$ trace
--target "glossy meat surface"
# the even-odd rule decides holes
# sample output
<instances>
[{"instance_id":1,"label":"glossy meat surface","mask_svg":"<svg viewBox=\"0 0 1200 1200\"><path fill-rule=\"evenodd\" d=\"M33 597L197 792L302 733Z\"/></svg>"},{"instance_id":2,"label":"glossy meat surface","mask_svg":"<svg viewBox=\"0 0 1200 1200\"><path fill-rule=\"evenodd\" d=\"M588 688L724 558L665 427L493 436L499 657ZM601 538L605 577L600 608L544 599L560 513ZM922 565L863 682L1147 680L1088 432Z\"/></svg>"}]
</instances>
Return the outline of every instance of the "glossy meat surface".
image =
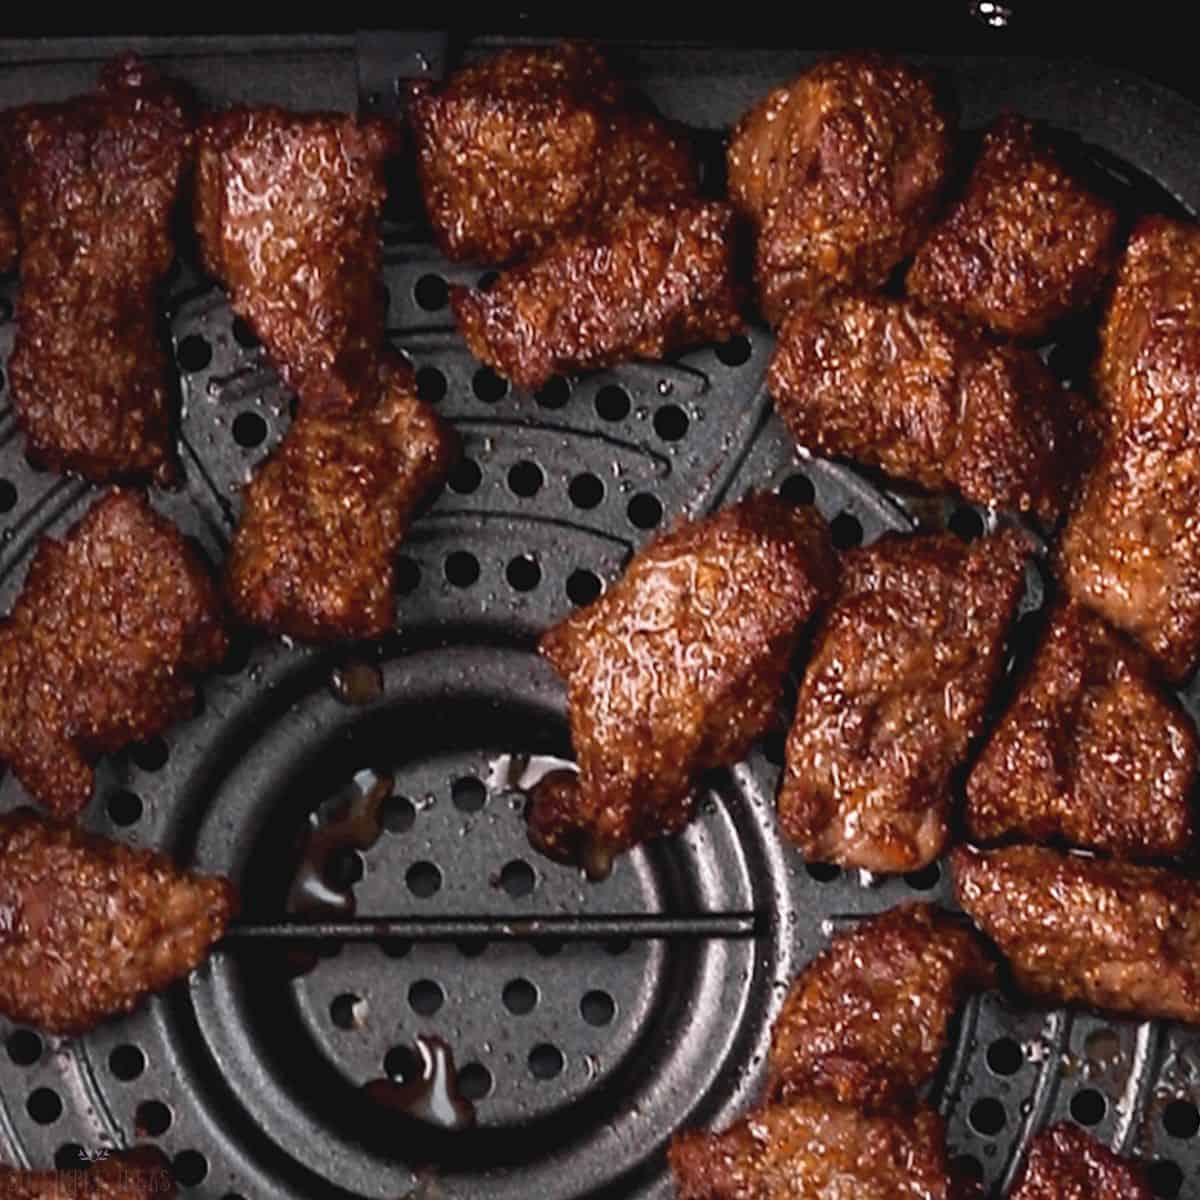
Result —
<instances>
[{"instance_id":1,"label":"glossy meat surface","mask_svg":"<svg viewBox=\"0 0 1200 1200\"><path fill-rule=\"evenodd\" d=\"M384 339L380 218L386 194L384 162L396 148L396 134L385 122L334 114L295 114L274 108L233 110L208 119L198 136L196 222L205 268L228 288L233 309L252 326L288 385L299 395L304 412L348 411L373 398L377 390L377 356Z\"/></svg>"},{"instance_id":2,"label":"glossy meat surface","mask_svg":"<svg viewBox=\"0 0 1200 1200\"><path fill-rule=\"evenodd\" d=\"M603 228L565 237L539 256L508 271L486 292L453 287L450 302L471 352L521 388L536 391L555 374L607 367L629 359L657 359L704 342L724 340L741 328L740 291L734 279L735 237L733 211L723 204L694 202L650 207L631 205Z\"/></svg>"},{"instance_id":3,"label":"glossy meat surface","mask_svg":"<svg viewBox=\"0 0 1200 1200\"><path fill-rule=\"evenodd\" d=\"M454 457L456 442L431 409L415 396L409 372L399 366L384 364L385 393L380 403L360 412L317 416L302 414L244 491L242 516L226 566L226 589L232 609L243 622L275 633L312 641L374 637L392 628L395 620L395 554L419 503L444 474Z\"/></svg>"},{"instance_id":4,"label":"glossy meat surface","mask_svg":"<svg viewBox=\"0 0 1200 1200\"><path fill-rule=\"evenodd\" d=\"M1062 538L1057 568L1069 593L1134 638L1156 659L1159 670L1174 682L1186 678L1200 660L1200 524L1194 517L1200 497L1200 226L1151 217L1138 228L1123 260L1102 338L1098 385L1108 426L1106 447L1086 482Z\"/></svg>"},{"instance_id":5,"label":"glossy meat surface","mask_svg":"<svg viewBox=\"0 0 1200 1200\"><path fill-rule=\"evenodd\" d=\"M872 546L844 554L839 589L818 633L797 702L778 802L782 829L808 859L886 873L918 870L935 860L945 847L953 772L964 761L970 740L981 731L986 704L1002 668L1004 638L1023 590L1023 566L1027 551L1020 536L1009 530L966 544L949 534L902 537L888 535Z\"/></svg>"},{"instance_id":6,"label":"glossy meat surface","mask_svg":"<svg viewBox=\"0 0 1200 1200\"><path fill-rule=\"evenodd\" d=\"M767 1095L772 1100L792 1100L808 1094L824 1094L843 1103L873 1108L909 1097L934 1075L947 1044L950 1028L966 995L994 986L994 971L977 937L960 923L928 904L906 904L866 920L833 938L831 946L810 962L797 979L773 1028Z\"/></svg>"},{"instance_id":7,"label":"glossy meat surface","mask_svg":"<svg viewBox=\"0 0 1200 1200\"><path fill-rule=\"evenodd\" d=\"M1141 1165L1118 1157L1088 1134L1071 1124L1063 1123L1041 1132L1031 1142L1026 1163L1010 1195L1010 1200L1151 1200L1153 1194Z\"/></svg>"},{"instance_id":8,"label":"glossy meat surface","mask_svg":"<svg viewBox=\"0 0 1200 1200\"><path fill-rule=\"evenodd\" d=\"M950 1200L960 1193L951 1183L947 1166L942 1119L932 1109L916 1104L909 1112L892 1115L866 1115L860 1110L821 1099L806 1098L787 1105L769 1105L737 1123L725 1133L688 1132L675 1136L668 1151L679 1200L843 1200Z\"/></svg>"},{"instance_id":9,"label":"glossy meat surface","mask_svg":"<svg viewBox=\"0 0 1200 1200\"><path fill-rule=\"evenodd\" d=\"M1034 353L1009 346L994 346L909 301L852 293L820 306L797 306L781 329L768 374L768 388L795 441L814 452L850 459L934 491L952 489L981 504L1033 514L1052 525L1063 509L1092 447L1090 419L1082 397L1063 391Z\"/></svg>"},{"instance_id":10,"label":"glossy meat surface","mask_svg":"<svg viewBox=\"0 0 1200 1200\"><path fill-rule=\"evenodd\" d=\"M500 265L543 248L559 236L580 229L620 209L627 200L671 201L692 194L696 185L696 170L684 141L628 94L597 49L581 43L507 50L455 73L444 85L414 99L409 108L426 211L439 245L448 258Z\"/></svg>"},{"instance_id":11,"label":"glossy meat surface","mask_svg":"<svg viewBox=\"0 0 1200 1200\"><path fill-rule=\"evenodd\" d=\"M1035 842L1061 841L1120 857L1147 858L1185 854L1193 842L1195 830L1192 795L1197 769L1197 739L1194 726L1175 699L1153 681L1145 656L1095 616L1074 604L1057 609L1020 689L972 772L968 786L967 827L974 840L988 841L1011 836Z\"/></svg>"},{"instance_id":12,"label":"glossy meat surface","mask_svg":"<svg viewBox=\"0 0 1200 1200\"><path fill-rule=\"evenodd\" d=\"M0 118L0 154L19 235L21 286L17 302L17 331L8 368L13 403L32 457L53 470L77 472L96 482L134 476L170 480L175 472L167 361L160 324L158 288L175 254L168 222L192 156L191 122L179 93L136 59L125 57L105 67L96 93L66 103L17 108Z\"/></svg>"},{"instance_id":13,"label":"glossy meat surface","mask_svg":"<svg viewBox=\"0 0 1200 1200\"><path fill-rule=\"evenodd\" d=\"M1084 1004L1112 1012L1200 1023L1200 884L1172 871L1063 853L1044 847L1024 846L992 851L958 848L952 856L955 891L959 903L1008 958L1019 986L1036 998L1054 1003Z\"/></svg>"},{"instance_id":14,"label":"glossy meat surface","mask_svg":"<svg viewBox=\"0 0 1200 1200\"><path fill-rule=\"evenodd\" d=\"M907 278L908 292L930 308L977 323L1005 336L1028 338L1044 335L1058 320L1089 305L1113 264L1118 221L1115 211L1070 175L1035 126L1021 117L1005 115L989 129L965 194L920 248Z\"/></svg>"},{"instance_id":15,"label":"glossy meat surface","mask_svg":"<svg viewBox=\"0 0 1200 1200\"><path fill-rule=\"evenodd\" d=\"M827 527L814 510L794 508L774 495L752 496L701 521L681 523L637 554L622 577L603 596L543 635L540 650L567 683L573 744L580 772L575 789L556 777L550 791L536 794L530 813L530 840L555 859L584 862L598 875L613 855L649 838L677 831L692 815L692 786L699 771L737 762L774 721L785 674L802 629L828 596L836 569Z\"/></svg>"},{"instance_id":16,"label":"glossy meat surface","mask_svg":"<svg viewBox=\"0 0 1200 1200\"><path fill-rule=\"evenodd\" d=\"M0 1196L8 1200L169 1200L177 1195L170 1164L159 1151L140 1146L135 1151L112 1154L89 1167L56 1171L24 1171L0 1165Z\"/></svg>"},{"instance_id":17,"label":"glossy meat surface","mask_svg":"<svg viewBox=\"0 0 1200 1200\"><path fill-rule=\"evenodd\" d=\"M93 789L93 759L149 737L191 712L195 701L194 678L220 663L227 646L219 597L203 557L136 492L113 490L100 499L62 541L45 538L39 545L12 613L0 622L0 758L8 762L30 794L60 819L71 817L87 804Z\"/></svg>"},{"instance_id":18,"label":"glossy meat surface","mask_svg":"<svg viewBox=\"0 0 1200 1200\"><path fill-rule=\"evenodd\" d=\"M735 130L727 153L730 199L757 226L756 274L763 311L772 324L780 324L792 303L817 301L835 289L882 286L895 266L913 252L929 227L943 186L950 155L951 124L927 75L896 61L872 55L851 55L825 60L788 85L776 89L745 115Z\"/></svg>"},{"instance_id":19,"label":"glossy meat surface","mask_svg":"<svg viewBox=\"0 0 1200 1200\"><path fill-rule=\"evenodd\" d=\"M160 853L138 850L21 812L0 817L0 1000L0 1012L13 1021L57 1034L82 1034L108 1018L131 1011L146 994L161 990L196 968L222 933L236 908L236 893L228 880L182 872Z\"/></svg>"}]
</instances>

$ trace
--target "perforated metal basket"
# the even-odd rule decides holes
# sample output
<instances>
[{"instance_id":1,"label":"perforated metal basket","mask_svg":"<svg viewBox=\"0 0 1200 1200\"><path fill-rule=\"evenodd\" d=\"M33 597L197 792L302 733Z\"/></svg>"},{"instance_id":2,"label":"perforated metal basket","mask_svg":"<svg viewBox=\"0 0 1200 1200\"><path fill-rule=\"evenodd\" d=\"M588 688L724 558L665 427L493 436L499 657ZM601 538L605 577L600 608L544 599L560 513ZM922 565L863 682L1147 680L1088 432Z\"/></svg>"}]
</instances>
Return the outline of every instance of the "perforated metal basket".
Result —
<instances>
[{"instance_id":1,"label":"perforated metal basket","mask_svg":"<svg viewBox=\"0 0 1200 1200\"><path fill-rule=\"evenodd\" d=\"M766 486L821 508L843 547L923 523L976 536L993 518L950 503L888 494L846 468L798 456L773 415L762 384L771 341L765 330L678 359L554 382L536 396L515 394L467 354L446 309L446 283L475 281L481 272L446 265L423 234L411 186L398 178L385 237L390 337L416 364L422 394L459 428L466 456L405 547L396 633L365 649L311 651L248 638L203 688L203 704L164 738L103 761L87 826L239 880L250 919L278 915L295 861L290 849L308 814L370 769L393 779L380 839L339 863L362 915L473 916L477 934L510 917L757 912L754 936L631 940L616 920L604 940L326 943L301 966L281 951L223 948L186 983L85 1038L60 1042L0 1023L0 1158L24 1165L77 1165L80 1152L152 1140L170 1156L186 1195L248 1198L433 1196L522 1200L670 1196L662 1149L678 1127L726 1124L758 1095L770 1026L792 977L840 924L915 897L950 902L940 869L877 883L805 863L778 838L772 809L784 731L767 738L745 763L707 779L695 824L681 836L630 853L601 884L532 854L505 756L570 755L562 687L533 651L537 633L618 576L629 557L661 525ZM989 994L971 1002L932 1097L949 1118L953 1153L973 1159L990 1188L1007 1184L1026 1138L1049 1119L1073 1118L1119 1150L1149 1158L1161 1196L1200 1196L1200 1039L1180 1027L1026 1009ZM934 60L956 86L968 131L1012 107L1072 135L1132 212L1200 205L1200 111L1176 95L1094 64L1022 58L954 57ZM154 501L219 560L235 523L241 486L286 429L290 398L219 290L182 262L170 277L168 308L181 388L184 488ZM480 40L450 53L437 36L132 42L196 85L207 100L396 110L408 81L495 47ZM613 53L666 115L692 126L719 191L723 131L767 89L797 74L815 54L688 45L620 44ZM88 486L33 470L0 390L0 607L11 605L38 537L66 530L90 502ZM435 1034L450 1046L479 1117L473 1132L443 1134L367 1104L362 1084L413 1071L416 1037ZM130 42L0 46L0 105L63 97L89 88L98 62ZM349 705L338 672L365 659L383 684ZM1045 351L1063 378L1082 379L1087 347L1068 343ZM1034 572L1012 654L1029 643L1042 588ZM0 283L0 364L11 348L13 279ZM25 802L19 786L4 778L0 808Z\"/></svg>"}]
</instances>

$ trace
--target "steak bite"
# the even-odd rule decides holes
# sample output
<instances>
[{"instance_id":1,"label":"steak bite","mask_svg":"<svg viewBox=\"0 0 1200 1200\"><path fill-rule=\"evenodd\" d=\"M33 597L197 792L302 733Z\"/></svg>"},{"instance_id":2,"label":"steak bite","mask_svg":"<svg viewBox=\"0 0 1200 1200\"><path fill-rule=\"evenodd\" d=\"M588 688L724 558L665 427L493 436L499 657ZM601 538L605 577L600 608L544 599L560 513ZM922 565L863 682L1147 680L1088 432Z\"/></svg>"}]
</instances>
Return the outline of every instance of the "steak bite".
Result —
<instances>
[{"instance_id":1,"label":"steak bite","mask_svg":"<svg viewBox=\"0 0 1200 1200\"><path fill-rule=\"evenodd\" d=\"M44 538L35 552L22 590L9 616L0 621L0 759L7 761L30 794L59 819L71 818L86 805L93 791L93 759L152 736L192 711L195 700L194 678L218 665L227 650L221 603L206 562L169 521L153 511L140 493L115 489L100 499L62 541Z\"/></svg>"},{"instance_id":2,"label":"steak bite","mask_svg":"<svg viewBox=\"0 0 1200 1200\"><path fill-rule=\"evenodd\" d=\"M1003 336L1034 339L1047 333L1058 320L1091 304L1114 262L1118 222L1115 210L1072 177L1063 167L1041 132L1027 120L1010 114L999 119L985 135L982 152L963 196L920 248L906 280L909 293L930 308L984 326Z\"/></svg>"},{"instance_id":3,"label":"steak bite","mask_svg":"<svg viewBox=\"0 0 1200 1200\"><path fill-rule=\"evenodd\" d=\"M1010 1196L1010 1200L1151 1200L1153 1193L1143 1168L1136 1162L1120 1158L1076 1126L1064 1122L1039 1133L1030 1144L1026 1162Z\"/></svg>"},{"instance_id":4,"label":"steak bite","mask_svg":"<svg viewBox=\"0 0 1200 1200\"><path fill-rule=\"evenodd\" d=\"M1091 613L1075 604L1057 608L1021 688L975 767L968 784L967 825L971 837L982 842L1012 836L1035 842L1059 840L1119 857L1148 858L1185 854L1193 842L1196 827L1191 798L1197 774L1197 739L1194 726L1175 699L1152 680L1147 657Z\"/></svg>"},{"instance_id":5,"label":"steak bite","mask_svg":"<svg viewBox=\"0 0 1200 1200\"><path fill-rule=\"evenodd\" d=\"M793 303L817 301L837 289L882 287L895 267L915 250L933 219L950 160L952 126L927 75L897 61L876 55L851 55L828 59L769 95L741 118L728 149L729 192L733 203L757 228L756 275L762 309L772 325L780 323Z\"/></svg>"},{"instance_id":6,"label":"steak bite","mask_svg":"<svg viewBox=\"0 0 1200 1200\"><path fill-rule=\"evenodd\" d=\"M844 554L839 588L817 634L788 740L778 805L782 829L810 860L887 873L918 870L937 859L945 847L953 774L965 759L970 741L982 730L985 707L1002 670L1004 638L1023 591L1026 548L1021 537L1009 529L966 545L951 534L900 537L889 534L873 545Z\"/></svg>"},{"instance_id":7,"label":"steak bite","mask_svg":"<svg viewBox=\"0 0 1200 1200\"><path fill-rule=\"evenodd\" d=\"M678 831L691 817L695 779L701 771L737 762L774 722L785 674L803 628L829 595L836 569L827 526L813 510L794 508L774 495L759 494L699 521L684 521L637 554L621 579L602 596L543 635L540 650L567 683L573 745L579 767L578 782L551 775L535 792L529 815L531 841L543 852L562 861L583 862L592 874L605 875L613 856L649 838Z\"/></svg>"},{"instance_id":8,"label":"steak bite","mask_svg":"<svg viewBox=\"0 0 1200 1200\"><path fill-rule=\"evenodd\" d=\"M64 826L51 825L28 812L0 816L0 941L0 1012L11 1020L57 1034L83 1034L106 1019L131 1011L146 994L164 989L199 966L232 917L237 905L235 888L225 879L182 872L160 853L138 850Z\"/></svg>"},{"instance_id":9,"label":"steak bite","mask_svg":"<svg viewBox=\"0 0 1200 1200\"><path fill-rule=\"evenodd\" d=\"M1091 418L1083 397L1064 391L1034 353L1011 346L996 346L911 302L871 295L846 294L819 306L796 306L781 329L768 373L768 386L780 414L797 444L815 452L853 460L934 491L954 489L970 500L1000 508L1031 513L1048 525L1054 524L1067 503L1092 444Z\"/></svg>"},{"instance_id":10,"label":"steak bite","mask_svg":"<svg viewBox=\"0 0 1200 1200\"><path fill-rule=\"evenodd\" d=\"M544 253L508 271L486 292L453 287L450 302L472 353L524 390L536 391L555 374L607 367L633 358L659 359L704 342L722 341L741 329L740 290L734 279L735 236L733 211L723 204L692 202L648 207L630 204L603 228L564 237Z\"/></svg>"},{"instance_id":11,"label":"steak bite","mask_svg":"<svg viewBox=\"0 0 1200 1200\"><path fill-rule=\"evenodd\" d=\"M0 116L0 155L16 238L0 238L0 261L20 243L17 328L8 370L14 408L34 460L56 471L75 471L94 481L150 476L167 483L175 476L167 357L159 325L158 290L175 254L170 218L192 159L192 124L181 92L131 55L104 67L95 93L62 103L31 105Z\"/></svg>"},{"instance_id":12,"label":"steak bite","mask_svg":"<svg viewBox=\"0 0 1200 1200\"><path fill-rule=\"evenodd\" d=\"M444 84L414 98L409 110L425 207L438 244L449 259L501 265L546 247L563 234L575 232L616 213L628 201L673 201L692 195L697 183L696 169L685 142L627 92L596 47L575 42L549 47L510 49L454 73Z\"/></svg>"},{"instance_id":13,"label":"steak bite","mask_svg":"<svg viewBox=\"0 0 1200 1200\"><path fill-rule=\"evenodd\" d=\"M809 963L796 980L773 1029L767 1095L772 1100L790 1101L804 1095L823 1093L843 1103L875 1108L910 1097L934 1075L948 1042L951 1024L967 994L994 986L994 970L976 936L956 920L925 903L899 906L834 936L830 947Z\"/></svg>"},{"instance_id":14,"label":"steak bite","mask_svg":"<svg viewBox=\"0 0 1200 1200\"><path fill-rule=\"evenodd\" d=\"M1200 1023L1200 883L1168 870L1066 854L1044 847L1025 846L989 851L963 847L952 852L955 894L962 907L1009 959L1018 986L1039 1000L1060 1004L1083 1004L1116 1013Z\"/></svg>"}]
</instances>

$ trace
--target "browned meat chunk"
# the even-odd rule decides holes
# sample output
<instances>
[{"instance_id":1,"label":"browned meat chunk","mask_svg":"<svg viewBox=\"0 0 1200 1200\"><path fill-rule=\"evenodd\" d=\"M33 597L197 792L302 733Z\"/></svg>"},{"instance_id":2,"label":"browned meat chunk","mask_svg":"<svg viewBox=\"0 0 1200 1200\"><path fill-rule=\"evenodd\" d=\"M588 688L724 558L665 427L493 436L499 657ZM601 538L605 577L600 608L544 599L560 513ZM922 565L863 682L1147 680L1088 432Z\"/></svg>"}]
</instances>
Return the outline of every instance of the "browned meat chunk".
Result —
<instances>
[{"instance_id":1,"label":"browned meat chunk","mask_svg":"<svg viewBox=\"0 0 1200 1200\"><path fill-rule=\"evenodd\" d=\"M803 628L829 594L836 569L827 527L813 510L794 508L773 495L755 495L702 521L682 523L636 555L622 579L603 596L544 635L540 650L567 682L573 742L580 770L577 788L554 775L549 789L536 792L530 815L530 839L551 858L584 862L593 873L602 875L612 856L648 838L677 831L692 815L691 788L699 771L736 763L773 722L786 670Z\"/></svg>"},{"instance_id":2,"label":"browned meat chunk","mask_svg":"<svg viewBox=\"0 0 1200 1200\"><path fill-rule=\"evenodd\" d=\"M457 72L442 87L415 98L410 111L425 206L439 246L452 259L502 264L546 246L560 235L580 229L622 207L626 200L675 200L691 194L696 185L696 170L684 142L628 95L595 47L566 43L557 47L512 49Z\"/></svg>"},{"instance_id":3,"label":"browned meat chunk","mask_svg":"<svg viewBox=\"0 0 1200 1200\"><path fill-rule=\"evenodd\" d=\"M1159 669L1173 681L1187 677L1200 659L1200 524L1194 517L1200 501L1200 227L1155 217L1140 225L1125 256L1104 330L1098 383L1110 428L1106 448L1085 484L1062 539L1058 567L1069 593L1138 641L1156 659Z\"/></svg>"},{"instance_id":4,"label":"browned meat chunk","mask_svg":"<svg viewBox=\"0 0 1200 1200\"><path fill-rule=\"evenodd\" d=\"M17 233L15 225L10 215L3 206L4 200L3 194L4 186L3 178L0 178L0 273L6 273L15 263L18 251Z\"/></svg>"},{"instance_id":5,"label":"browned meat chunk","mask_svg":"<svg viewBox=\"0 0 1200 1200\"><path fill-rule=\"evenodd\" d=\"M114 1154L85 1170L79 1168L60 1171L23 1171L0 1165L0 1195L6 1200L171 1200L177 1193L169 1163L160 1152L141 1147L131 1152Z\"/></svg>"},{"instance_id":6,"label":"browned meat chunk","mask_svg":"<svg viewBox=\"0 0 1200 1200\"><path fill-rule=\"evenodd\" d=\"M12 1020L58 1034L82 1034L107 1018L130 1011L146 994L160 990L194 970L223 932L237 905L234 888L226 879L179 872L163 854L133 849L65 826L51 825L27 812L0 817L0 943L0 1012Z\"/></svg>"},{"instance_id":7,"label":"browned meat chunk","mask_svg":"<svg viewBox=\"0 0 1200 1200\"><path fill-rule=\"evenodd\" d=\"M540 256L503 274L490 291L451 290L454 312L472 353L520 387L532 391L544 385L554 374L610 366L632 358L657 359L704 342L724 340L742 327L739 290L734 279L734 214L723 204L690 203L650 207L631 205L603 229L567 236Z\"/></svg>"},{"instance_id":8,"label":"browned meat chunk","mask_svg":"<svg viewBox=\"0 0 1200 1200\"><path fill-rule=\"evenodd\" d=\"M1046 636L1016 697L974 769L968 785L967 825L972 838L985 841L1015 835L1034 842L1061 841L1123 857L1154 857L1184 854L1193 842L1195 826L1191 795L1197 772L1197 740L1194 726L1175 700L1152 681L1145 657L1096 617L1074 604L1053 614Z\"/></svg>"},{"instance_id":9,"label":"browned meat chunk","mask_svg":"<svg viewBox=\"0 0 1200 1200\"><path fill-rule=\"evenodd\" d=\"M379 221L386 193L383 162L395 148L395 134L385 123L335 114L295 114L270 108L234 110L212 118L200 130L197 173L196 222L206 268L227 286L234 310L249 322L307 412L351 409L377 395L377 357L384 338Z\"/></svg>"},{"instance_id":10,"label":"browned meat chunk","mask_svg":"<svg viewBox=\"0 0 1200 1200\"><path fill-rule=\"evenodd\" d=\"M970 740L981 731L986 704L1003 665L1003 640L1023 590L1024 545L1011 529L967 544L948 534L885 539L843 556L840 587L820 630L798 700L778 802L782 828L810 859L881 872L906 872L924 867L940 856L946 841L952 774L965 758Z\"/></svg>"},{"instance_id":11,"label":"browned meat chunk","mask_svg":"<svg viewBox=\"0 0 1200 1200\"><path fill-rule=\"evenodd\" d=\"M227 650L219 597L203 558L168 521L154 512L140 493L114 490L94 505L63 541L44 539L35 553L23 589L9 617L0 622L0 758L8 762L29 792L56 816L66 819L81 810L92 794L94 758L155 734L194 708L193 677L216 666Z\"/></svg>"},{"instance_id":12,"label":"browned meat chunk","mask_svg":"<svg viewBox=\"0 0 1200 1200\"><path fill-rule=\"evenodd\" d=\"M964 196L919 250L906 282L911 294L930 307L975 322L1006 336L1033 338L1045 334L1055 322L1091 303L1114 261L1117 213L1069 174L1036 128L1025 119L1007 114L986 133L981 154Z\"/></svg>"},{"instance_id":13,"label":"browned meat chunk","mask_svg":"<svg viewBox=\"0 0 1200 1200\"><path fill-rule=\"evenodd\" d=\"M54 470L74 470L97 482L134 475L170 480L175 469L168 396L168 364L158 325L157 289L175 254L168 224L192 155L191 125L178 93L137 60L126 57L105 68L96 94L59 104L32 106L11 111L3 117L0 148L21 244L17 331L9 366L12 399L32 456Z\"/></svg>"},{"instance_id":14,"label":"browned meat chunk","mask_svg":"<svg viewBox=\"0 0 1200 1200\"><path fill-rule=\"evenodd\" d=\"M966 994L993 986L994 972L973 932L930 905L912 904L895 908L835 937L830 947L813 960L798 977L773 1029L768 1098L789 1101L807 1094L824 1093L841 1102L874 1108L910 1096L934 1074L947 1043L950 1026Z\"/></svg>"},{"instance_id":15,"label":"browned meat chunk","mask_svg":"<svg viewBox=\"0 0 1200 1200\"><path fill-rule=\"evenodd\" d=\"M950 153L950 123L927 76L899 62L875 56L852 56L825 60L789 85L776 89L741 119L728 150L729 190L734 204L758 227L756 273L764 315L778 325L793 302L816 300L839 288L882 286L895 266L915 250L930 225L945 177Z\"/></svg>"},{"instance_id":16,"label":"browned meat chunk","mask_svg":"<svg viewBox=\"0 0 1200 1200\"><path fill-rule=\"evenodd\" d=\"M1041 1133L1031 1142L1026 1163L1009 1200L1151 1200L1153 1194L1142 1168L1136 1163L1122 1159L1075 1126L1063 1123Z\"/></svg>"},{"instance_id":17,"label":"browned meat chunk","mask_svg":"<svg viewBox=\"0 0 1200 1200\"><path fill-rule=\"evenodd\" d=\"M768 387L795 441L816 452L851 459L932 490L955 489L969 499L992 506L1031 513L1052 525L1064 507L1091 447L1090 419L1082 397L1063 391L1034 353L1012 347L996 347L914 304L881 296L845 295L819 307L797 306L782 328L768 374Z\"/></svg>"},{"instance_id":18,"label":"browned meat chunk","mask_svg":"<svg viewBox=\"0 0 1200 1200\"><path fill-rule=\"evenodd\" d=\"M961 848L953 853L954 882L959 903L1010 960L1017 983L1035 997L1059 1003L1083 1003L1108 1011L1200 1023L1200 884L1168 870L1066 854L1048 848L1026 846L990 851Z\"/></svg>"},{"instance_id":19,"label":"browned meat chunk","mask_svg":"<svg viewBox=\"0 0 1200 1200\"><path fill-rule=\"evenodd\" d=\"M415 397L407 371L386 365L385 397L379 404L359 413L321 416L302 415L244 492L242 518L228 559L226 585L232 608L244 622L279 634L307 640L367 638L390 630L395 620L394 556L420 501L453 461L454 440L429 407Z\"/></svg>"},{"instance_id":20,"label":"browned meat chunk","mask_svg":"<svg viewBox=\"0 0 1200 1200\"><path fill-rule=\"evenodd\" d=\"M943 1119L922 1104L901 1115L866 1115L858 1109L808 1097L788 1105L771 1105L748 1116L722 1135L690 1131L674 1137L669 1152L679 1200L828 1200L849 1196L857 1200L950 1200L959 1193L950 1180L946 1159Z\"/></svg>"}]
</instances>

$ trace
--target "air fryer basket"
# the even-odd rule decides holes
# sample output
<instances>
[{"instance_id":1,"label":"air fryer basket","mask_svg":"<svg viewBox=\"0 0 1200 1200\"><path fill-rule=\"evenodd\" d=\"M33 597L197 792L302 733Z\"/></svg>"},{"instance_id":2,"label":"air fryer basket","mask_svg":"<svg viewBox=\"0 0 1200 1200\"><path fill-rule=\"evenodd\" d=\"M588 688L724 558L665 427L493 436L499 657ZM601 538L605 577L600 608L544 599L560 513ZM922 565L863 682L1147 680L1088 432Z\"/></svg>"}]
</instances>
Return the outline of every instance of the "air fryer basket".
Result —
<instances>
[{"instance_id":1,"label":"air fryer basket","mask_svg":"<svg viewBox=\"0 0 1200 1200\"><path fill-rule=\"evenodd\" d=\"M379 838L337 861L362 916L471 916L476 936L508 917L614 917L603 939L341 942L286 949L227 944L186 983L86 1037L63 1042L0 1022L0 1160L61 1167L130 1141L154 1141L169 1155L185 1195L270 1200L294 1197L665 1198L672 1194L661 1150L678 1127L726 1124L758 1094L770 1025L794 973L845 923L913 898L951 902L939 868L881 882L806 864L778 838L772 809L783 731L766 738L744 764L706 780L695 824L682 836L634 851L600 884L535 855L526 842L519 787L526 756L570 756L562 688L533 650L537 633L617 576L633 551L677 515L703 513L754 488L772 487L830 517L839 545L933 524L973 537L996 518L961 506L887 491L846 468L798 455L773 414L762 383L772 340L761 326L721 347L551 384L536 396L515 394L467 354L446 308L446 282L475 282L482 272L445 264L423 231L410 180L396 179L385 236L390 336L416 365L421 391L462 433L466 456L404 547L396 632L368 647L310 650L246 638L205 686L197 713L159 739L103 761L87 826L238 879L250 920L280 916L307 814L354 789L386 795ZM1119 1150L1149 1159L1160 1196L1200 1196L1200 1038L1182 1027L1028 1008L988 994L971 1001L933 1096L948 1117L953 1154L971 1159L991 1189L1006 1187L1026 1139L1048 1120L1073 1119ZM1200 206L1200 109L1142 80L1081 62L984 56L935 58L957 91L968 131L1010 108L1053 123L1104 176L1129 213ZM171 274L166 305L179 370L185 486L154 501L219 560L236 519L240 487L285 431L291 400L219 290L184 260ZM432 34L143 42L135 47L195 84L207 99L398 111L408 83L500 44L480 39L454 51ZM757 98L813 61L810 53L625 42L613 54L665 113L695 129L713 190L720 188L724 130ZM67 529L92 499L89 486L32 469L0 389L0 612L11 605L38 537ZM361 1085L414 1072L420 1035L448 1044L479 1118L472 1132L440 1132L368 1103ZM89 87L98 61L126 46L93 41L0 46L0 105L72 95ZM631 915L756 914L715 936L641 939L620 934ZM1087 346L1068 343L1045 350L1064 380L1086 369ZM0 370L11 346L14 279L0 280ZM1012 656L1028 645L1042 597L1034 570ZM24 803L9 776L0 781L0 808Z\"/></svg>"}]
</instances>

